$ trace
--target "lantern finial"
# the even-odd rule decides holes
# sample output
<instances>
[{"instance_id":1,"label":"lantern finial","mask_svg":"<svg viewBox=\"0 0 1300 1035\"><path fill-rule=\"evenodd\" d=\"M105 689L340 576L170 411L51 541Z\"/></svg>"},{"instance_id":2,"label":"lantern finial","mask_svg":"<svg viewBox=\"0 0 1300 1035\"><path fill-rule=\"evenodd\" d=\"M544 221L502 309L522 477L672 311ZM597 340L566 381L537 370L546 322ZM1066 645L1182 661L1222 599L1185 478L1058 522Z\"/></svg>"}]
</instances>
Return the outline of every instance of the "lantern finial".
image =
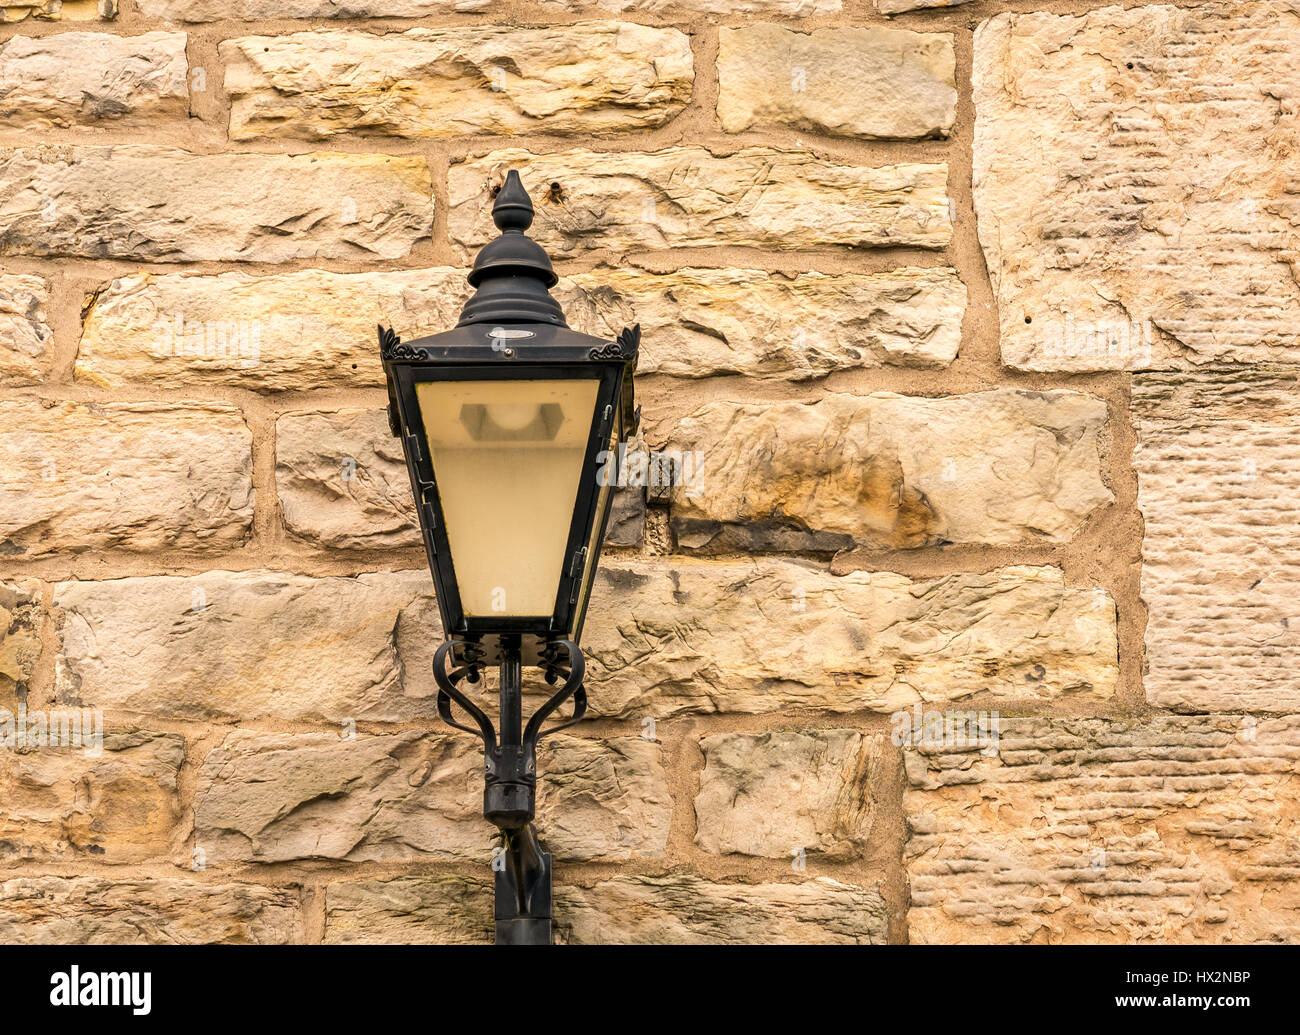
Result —
<instances>
[{"instance_id":1,"label":"lantern finial","mask_svg":"<svg viewBox=\"0 0 1300 1035\"><path fill-rule=\"evenodd\" d=\"M534 208L517 171L510 170L496 196L492 212L493 221L502 234L482 248L467 279L477 290L464 307L458 325L482 323L541 323L567 327L561 307L548 291L559 280L544 249L523 233L533 222Z\"/></svg>"},{"instance_id":2,"label":"lantern finial","mask_svg":"<svg viewBox=\"0 0 1300 1035\"><path fill-rule=\"evenodd\" d=\"M508 172L504 183L500 189L495 200L492 213L495 225L503 232L524 232L531 226L534 216L534 211L530 198L523 186L517 170L512 169Z\"/></svg>"}]
</instances>

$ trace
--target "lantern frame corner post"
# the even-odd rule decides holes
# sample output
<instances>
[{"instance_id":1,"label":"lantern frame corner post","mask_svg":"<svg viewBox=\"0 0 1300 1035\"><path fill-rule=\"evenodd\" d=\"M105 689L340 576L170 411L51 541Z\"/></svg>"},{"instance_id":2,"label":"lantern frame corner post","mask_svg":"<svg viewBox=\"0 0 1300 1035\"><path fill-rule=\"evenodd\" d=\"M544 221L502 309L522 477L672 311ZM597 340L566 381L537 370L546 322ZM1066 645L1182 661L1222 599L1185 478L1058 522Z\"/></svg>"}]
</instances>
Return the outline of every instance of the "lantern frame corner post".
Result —
<instances>
[{"instance_id":1,"label":"lantern frame corner post","mask_svg":"<svg viewBox=\"0 0 1300 1035\"><path fill-rule=\"evenodd\" d=\"M552 857L543 850L534 825L538 744L544 737L581 721L586 712L585 665L579 642L617 482L606 484L610 451L629 441L640 422L633 381L639 353L640 327L628 327L611 340L571 330L550 290L559 281L544 250L524 233L533 221L533 207L516 170L509 171L496 194L491 216L501 234L480 250L468 279L475 289L454 329L405 342L392 330L379 326L379 349L385 375L390 431L401 441L445 637L433 660L439 717L452 728L479 736L484 747L484 816L500 830L503 847L494 863L496 941L500 944L550 944L552 937ZM551 583L518 612L486 613L481 590L490 584L481 573L462 586L456 558L468 556L467 570L486 571L473 554L457 555L442 493L469 495L481 513L527 515L529 495L564 492L569 510L567 533L559 529L550 547L516 541L515 556L488 548L503 573L536 552L558 571L551 613L542 613ZM539 386L538 403L537 425L491 425L491 442L516 441L505 434L528 426L530 449L553 438L564 421L578 421L569 440L577 479L566 488L538 475L530 486L515 479L483 489L480 479L439 481L437 451L467 434L481 442L493 390L510 382ZM548 685L560 687L524 723L522 672L527 666L540 669ZM485 669L499 668L497 726L461 684L479 684ZM572 699L571 716L546 724L559 707ZM489 535L511 536L514 526L499 523ZM562 393L577 384L590 384L589 395ZM458 422L448 419L449 407L460 405ZM463 542L495 543L469 534ZM542 501L559 508L558 495ZM455 393L437 383L456 383Z\"/></svg>"}]
</instances>

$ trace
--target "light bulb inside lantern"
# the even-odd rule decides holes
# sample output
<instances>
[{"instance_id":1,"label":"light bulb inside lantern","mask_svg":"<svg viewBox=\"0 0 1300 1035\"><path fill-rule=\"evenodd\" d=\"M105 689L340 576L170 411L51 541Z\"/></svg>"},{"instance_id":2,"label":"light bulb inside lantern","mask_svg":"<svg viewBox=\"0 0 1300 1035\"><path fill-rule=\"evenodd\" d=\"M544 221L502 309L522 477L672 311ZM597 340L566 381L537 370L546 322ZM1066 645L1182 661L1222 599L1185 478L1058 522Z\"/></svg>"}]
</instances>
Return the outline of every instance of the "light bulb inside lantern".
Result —
<instances>
[{"instance_id":1,"label":"light bulb inside lantern","mask_svg":"<svg viewBox=\"0 0 1300 1035\"><path fill-rule=\"evenodd\" d=\"M538 403L522 402L518 403L494 403L487 405L486 409L489 420L499 429L512 432L522 430L537 421L542 408Z\"/></svg>"}]
</instances>

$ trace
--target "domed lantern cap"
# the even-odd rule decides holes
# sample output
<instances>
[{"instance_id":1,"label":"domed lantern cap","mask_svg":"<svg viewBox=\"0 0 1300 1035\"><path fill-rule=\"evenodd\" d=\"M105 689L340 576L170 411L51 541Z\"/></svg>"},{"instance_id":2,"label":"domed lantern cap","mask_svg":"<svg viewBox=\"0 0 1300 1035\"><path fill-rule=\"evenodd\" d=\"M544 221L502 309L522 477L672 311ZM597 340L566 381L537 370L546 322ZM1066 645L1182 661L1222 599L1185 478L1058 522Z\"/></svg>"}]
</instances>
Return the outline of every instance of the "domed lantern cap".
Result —
<instances>
[{"instance_id":1,"label":"domed lantern cap","mask_svg":"<svg viewBox=\"0 0 1300 1035\"><path fill-rule=\"evenodd\" d=\"M467 280L477 289L462 311L458 326L482 323L535 322L567 327L561 306L548 292L559 280L543 248L524 234L534 220L534 209L517 171L510 170L495 199L491 216L501 235L480 250Z\"/></svg>"}]
</instances>

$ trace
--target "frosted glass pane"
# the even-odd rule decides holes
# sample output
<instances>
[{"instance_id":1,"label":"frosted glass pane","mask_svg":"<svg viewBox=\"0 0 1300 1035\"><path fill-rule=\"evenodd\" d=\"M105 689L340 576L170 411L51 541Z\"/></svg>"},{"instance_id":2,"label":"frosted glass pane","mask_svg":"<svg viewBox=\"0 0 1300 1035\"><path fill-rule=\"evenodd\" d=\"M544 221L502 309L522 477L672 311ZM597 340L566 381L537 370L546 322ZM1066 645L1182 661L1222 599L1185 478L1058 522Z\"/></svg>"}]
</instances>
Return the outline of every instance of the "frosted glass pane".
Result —
<instances>
[{"instance_id":1,"label":"frosted glass pane","mask_svg":"<svg viewBox=\"0 0 1300 1035\"><path fill-rule=\"evenodd\" d=\"M464 613L473 617L532 617L552 615L562 572L598 390L597 380L423 382L415 388L441 503Z\"/></svg>"}]
</instances>

